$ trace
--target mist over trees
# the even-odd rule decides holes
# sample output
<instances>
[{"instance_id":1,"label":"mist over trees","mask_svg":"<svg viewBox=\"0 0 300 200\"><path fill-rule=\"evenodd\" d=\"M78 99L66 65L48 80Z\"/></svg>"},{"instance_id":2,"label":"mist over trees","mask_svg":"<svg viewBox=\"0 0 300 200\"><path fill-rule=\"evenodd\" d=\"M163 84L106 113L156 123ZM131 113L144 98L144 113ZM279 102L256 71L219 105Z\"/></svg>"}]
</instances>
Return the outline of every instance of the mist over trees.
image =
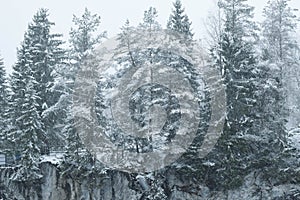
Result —
<instances>
[{"instance_id":1,"label":"mist over trees","mask_svg":"<svg viewBox=\"0 0 300 200\"><path fill-rule=\"evenodd\" d=\"M296 10L289 6L289 0L269 0L264 9L262 22L255 22L253 18L254 7L249 5L247 0L219 0L216 16L210 16L207 24L209 45L201 48L205 49L205 63L220 72L226 92L227 109L223 133L213 151L206 158L198 158L191 149L173 165L161 170L161 173L168 170L173 170L186 176L192 177L213 189L231 189L241 185L245 176L255 170L259 170L271 177L281 174L280 181L285 183L294 181L299 185L299 165L295 160L299 152L291 144L289 130L300 126L300 95L299 91L300 81L300 62L297 29L298 19ZM73 109L76 73L84 73L82 67L97 50L97 46L108 37L105 30L98 30L102 18L97 14L93 14L86 8L81 16L74 16L73 25L69 34L69 41L63 41L61 34L53 33L52 28L56 23L49 21L49 10L42 8L37 11L27 29L17 52L17 59L14 65L12 74L7 75L5 71L5 61L0 58L0 150L12 158L12 164L19 166L12 179L20 181L28 181L40 178L39 165L41 156L59 148L65 155L60 168L66 173L81 174L83 169L91 173L102 165L97 162L94 154L84 147L78 132ZM162 27L157 21L158 11L152 7L145 11L143 21L136 27L146 34L163 29L182 34L187 42L182 45L182 51L189 53L189 48L194 48L197 42L193 29L193 25L180 0L176 0L172 5L172 10L166 27ZM127 49L128 54L118 60L136 66L154 52L151 48L147 55L140 55L134 44L145 41L136 34L128 19L118 34L119 48ZM101 113L103 101L100 95L97 101ZM104 87L110 87L100 82L99 87ZM93 132L90 127L86 127L86 131ZM289 172L283 172L288 166ZM163 194L158 199L166 198ZM154 197L149 194L150 199Z\"/></svg>"}]
</instances>

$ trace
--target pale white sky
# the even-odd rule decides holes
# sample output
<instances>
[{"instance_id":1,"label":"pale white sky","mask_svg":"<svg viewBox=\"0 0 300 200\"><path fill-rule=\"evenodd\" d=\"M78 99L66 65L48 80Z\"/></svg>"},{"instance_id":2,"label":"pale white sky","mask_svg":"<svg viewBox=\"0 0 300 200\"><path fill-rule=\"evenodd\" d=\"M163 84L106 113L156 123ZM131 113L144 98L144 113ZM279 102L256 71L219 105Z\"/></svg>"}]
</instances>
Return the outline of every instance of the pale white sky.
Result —
<instances>
[{"instance_id":1,"label":"pale white sky","mask_svg":"<svg viewBox=\"0 0 300 200\"><path fill-rule=\"evenodd\" d=\"M64 34L64 39L68 39L68 35L72 22L73 14L80 16L86 7L91 11L100 15L102 19L101 29L107 31L109 37L113 37L118 31L128 17L132 25L138 24L142 19L144 10L147 10L150 6L154 6L158 11L159 16L158 20L164 27L169 17L172 7L172 0L28 0L24 1L16 0L9 0L1 2L0 10L0 53L4 60L5 64L10 72L11 66L15 63L16 57L16 49L22 40L28 24L31 20L38 8L49 8L50 20L56 23L53 32ZM213 11L215 0L182 0L185 10L192 22L192 26L197 38L203 38L205 33L204 21L209 13ZM248 0L249 4L256 7L256 19L260 19L262 10L268 0ZM290 5L294 8L300 8L300 0L291 0Z\"/></svg>"}]
</instances>

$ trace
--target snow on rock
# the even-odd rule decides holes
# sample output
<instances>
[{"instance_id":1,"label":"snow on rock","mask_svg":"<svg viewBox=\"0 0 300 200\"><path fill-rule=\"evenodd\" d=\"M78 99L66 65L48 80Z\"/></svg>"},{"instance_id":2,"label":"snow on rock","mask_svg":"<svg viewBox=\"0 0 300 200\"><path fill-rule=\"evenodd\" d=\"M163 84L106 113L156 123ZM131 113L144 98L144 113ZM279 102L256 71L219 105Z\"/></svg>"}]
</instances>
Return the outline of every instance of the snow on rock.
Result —
<instances>
[{"instance_id":1,"label":"snow on rock","mask_svg":"<svg viewBox=\"0 0 300 200\"><path fill-rule=\"evenodd\" d=\"M47 200L79 199L116 200L133 200L146 199L143 197L149 197L159 199L182 200L195 200L210 199L221 200L244 199L251 200L262 199L266 200L283 199L300 199L300 185L290 184L272 185L269 181L265 181L261 178L261 174L257 172L253 172L245 177L243 185L238 188L225 191L212 191L203 184L195 182L192 180L183 179L171 172L166 173L163 177L156 177L153 173L133 176L129 174L116 171L110 171L104 176L95 174L91 176L84 177L79 180L69 175L63 175L57 167L48 161L53 161L53 157L44 157L45 162L41 163L41 169L43 177L39 182L31 183L13 182L9 177L13 169L0 168L0 199L5 197L1 196L5 187L6 194L12 195L9 199L17 199L36 200L40 199Z\"/></svg>"},{"instance_id":2,"label":"snow on rock","mask_svg":"<svg viewBox=\"0 0 300 200\"><path fill-rule=\"evenodd\" d=\"M50 155L44 155L41 157L41 161L42 163L44 162L48 162L55 165L60 164L64 157L64 153L62 152L50 152Z\"/></svg>"}]
</instances>

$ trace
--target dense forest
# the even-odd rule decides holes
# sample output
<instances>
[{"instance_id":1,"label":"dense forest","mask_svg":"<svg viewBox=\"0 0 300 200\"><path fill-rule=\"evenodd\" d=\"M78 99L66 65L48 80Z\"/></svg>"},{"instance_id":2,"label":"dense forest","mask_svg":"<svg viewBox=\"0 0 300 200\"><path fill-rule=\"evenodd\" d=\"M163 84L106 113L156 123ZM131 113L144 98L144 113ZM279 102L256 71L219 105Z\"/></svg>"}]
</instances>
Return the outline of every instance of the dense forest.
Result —
<instances>
[{"instance_id":1,"label":"dense forest","mask_svg":"<svg viewBox=\"0 0 300 200\"><path fill-rule=\"evenodd\" d=\"M129 66L143 66L151 57L151 62L163 63L167 62L174 63L177 57L168 56L171 52L157 50L150 48L142 52L138 45L150 43L149 38L137 35L141 33L153 34L159 31L168 31L179 35L180 50L193 58L191 49L199 49L202 65L216 69L220 75L220 80L225 89L226 111L224 115L224 124L221 135L213 149L204 157L198 157L198 150L208 125L207 119L210 115L209 95L203 100L204 108L199 109L204 114L200 117L203 122L198 127L197 136L185 153L177 160L171 164L153 172L144 172L143 175L153 174L148 187L142 199L170 199L169 193L159 177L172 173L189 180L195 184L201 184L213 191L225 191L241 187L245 181L245 177L253 172L261 174L262 179L277 184L300 184L299 144L300 124L300 59L297 28L299 19L296 15L297 10L289 6L289 0L269 0L263 11L263 19L260 23L253 20L254 7L250 6L246 0L219 0L216 6L216 12L207 17L207 45L200 45L193 32L193 25L180 0L176 0L172 6L172 12L167 20L167 27L162 27L157 21L158 12L153 6L144 12L144 17L138 26L132 27L128 19L117 36L119 52L123 56L117 56L117 65L123 66L107 79L96 80L97 95L93 100L97 122L87 117L82 120L77 119L78 115L73 109L77 97L74 93L78 84L83 85L90 79L77 81L78 73L90 76L100 72L89 71L91 66L100 60L103 53L98 47L108 39L106 31L98 29L101 22L99 14L93 14L86 8L81 16L73 16L73 26L69 33L69 41L63 41L61 34L53 33L54 22L49 21L49 10L43 8L38 10L29 24L17 52L17 58L11 74L7 74L4 60L0 59L0 153L6 155L6 167L15 169L9 178L14 181L33 183L43 177L40 165L44 158L52 152L64 152L57 167L63 173L75 179L84 176L102 176L105 171L113 170L99 161L92 150L86 148L86 139L81 137L84 131L97 135L99 130L90 125L100 126L102 131L115 143L129 151L141 153L153 151L155 143L162 139L137 138L127 137L105 114L109 106L104 94L117 84L117 80ZM129 104L133 120L144 128L148 122L144 115L154 100L167 111L167 116L156 115L159 119L164 117L168 120L160 134L167 142L171 142L178 129L177 121L184 115L177 112L180 107L175 97L171 95L169 90L160 85L141 87ZM179 59L180 66L171 64L173 69L190 77L192 88L198 88L197 74L193 71L193 67L200 71L202 66L192 66ZM296 191L287 199L299 199L300 189ZM147 91L151 91L151 97L147 96Z\"/></svg>"}]
</instances>

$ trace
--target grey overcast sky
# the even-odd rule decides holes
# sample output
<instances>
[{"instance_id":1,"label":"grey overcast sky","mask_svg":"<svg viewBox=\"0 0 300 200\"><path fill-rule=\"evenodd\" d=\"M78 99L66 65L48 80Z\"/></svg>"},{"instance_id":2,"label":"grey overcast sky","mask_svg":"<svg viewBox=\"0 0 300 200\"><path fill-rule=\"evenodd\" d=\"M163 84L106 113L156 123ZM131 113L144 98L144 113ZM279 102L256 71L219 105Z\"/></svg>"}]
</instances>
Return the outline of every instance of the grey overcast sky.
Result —
<instances>
[{"instance_id":1,"label":"grey overcast sky","mask_svg":"<svg viewBox=\"0 0 300 200\"><path fill-rule=\"evenodd\" d=\"M48 8L50 14L49 19L57 24L53 28L53 33L62 33L67 41L69 31L72 25L73 14L80 16L86 7L93 13L98 13L101 17L101 30L107 30L109 38L117 34L126 19L129 19L132 25L138 24L142 19L144 11L153 6L157 9L159 15L158 20L164 27L170 14L174 0L89 0L9 0L1 2L0 13L0 54L4 59L5 65L10 73L11 67L15 62L16 58L16 50L22 40L28 25L36 11L40 8ZM192 22L192 26L197 38L203 38L205 33L204 22L209 13L214 10L215 0L181 0L185 10ZM255 17L258 21L261 17L262 8L266 5L267 0L249 0L248 3L255 7ZM291 0L290 5L293 8L300 8L300 0Z\"/></svg>"}]
</instances>

